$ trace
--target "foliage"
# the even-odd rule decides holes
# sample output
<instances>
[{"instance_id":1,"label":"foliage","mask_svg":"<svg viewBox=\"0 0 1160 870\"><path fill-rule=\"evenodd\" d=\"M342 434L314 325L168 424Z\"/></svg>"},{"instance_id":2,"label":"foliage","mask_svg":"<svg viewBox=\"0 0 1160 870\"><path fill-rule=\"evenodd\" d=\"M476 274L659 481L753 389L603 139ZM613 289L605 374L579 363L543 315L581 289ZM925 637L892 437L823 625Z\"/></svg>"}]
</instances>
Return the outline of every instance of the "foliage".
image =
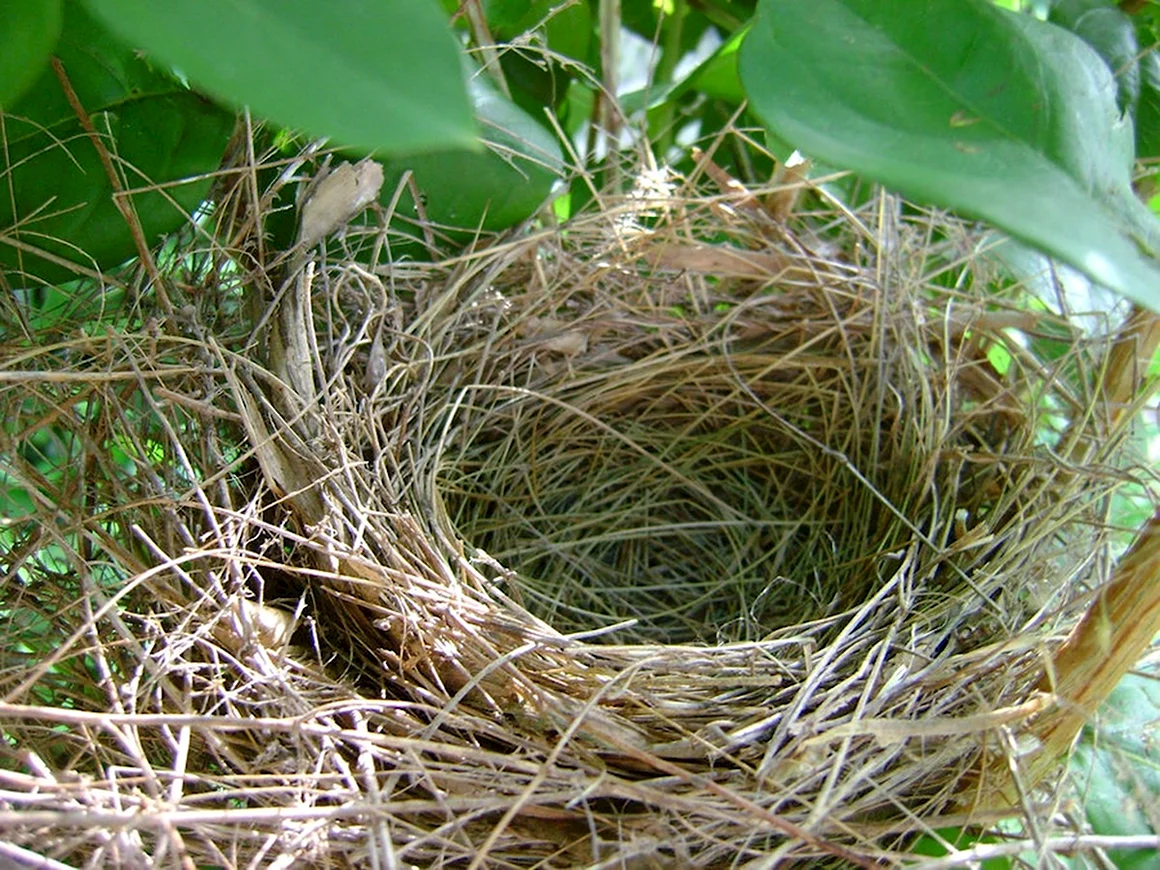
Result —
<instances>
[{"instance_id":1,"label":"foliage","mask_svg":"<svg viewBox=\"0 0 1160 870\"><path fill-rule=\"evenodd\" d=\"M144 243L154 245L160 236L178 229L208 193L210 183L205 174L215 168L233 125L233 116L182 85L171 75L148 65L130 46L117 42L80 4L66 3L62 34L54 50L73 98L89 112L85 124L78 119L62 81L53 68L47 68L4 116L5 197L0 198L0 267L10 271L8 282L17 286L65 281L82 269L93 271L118 265L138 251L136 240L127 223L123 191L140 190L130 203ZM107 165L97 143L111 156Z\"/></svg>"},{"instance_id":2,"label":"foliage","mask_svg":"<svg viewBox=\"0 0 1160 870\"><path fill-rule=\"evenodd\" d=\"M1096 722L1086 729L1073 757L1071 769L1088 819L1094 830L1113 835L1147 835L1160 833L1160 815L1155 798L1160 792L1160 751L1155 734L1156 724L1160 719L1160 675L1153 671L1128 675L1107 699ZM1160 855L1154 852L1122 851L1109 853L1117 867L1139 870L1160 868Z\"/></svg>"},{"instance_id":3,"label":"foliage","mask_svg":"<svg viewBox=\"0 0 1160 870\"><path fill-rule=\"evenodd\" d=\"M898 5L870 0L841 0L804 4L764 0L741 54L741 74L754 108L775 130L813 156L857 171L918 199L980 216L1086 272L1094 280L1151 307L1160 307L1160 227L1132 192L1133 127L1117 106L1116 82L1106 63L1082 40L1060 28L997 8L983 0L930 2L924 16L899 14Z\"/></svg>"},{"instance_id":4,"label":"foliage","mask_svg":"<svg viewBox=\"0 0 1160 870\"><path fill-rule=\"evenodd\" d=\"M15 74L4 81L10 196L0 221L9 230L0 264L27 274L21 281L61 281L71 261L99 271L120 264L140 246L108 208L113 190L46 61L64 7L64 28L56 52L81 104L116 157L123 187L133 191L147 179L159 185L213 171L223 143L222 117L172 77L171 69L228 104L249 106L262 117L391 159L382 201L396 203L398 218L492 232L514 225L536 211L562 173L558 131L570 138L581 167L599 183L611 156L595 130L621 71L605 68L607 27L597 2L443 4L471 57L457 55L434 4L289 3L177 4L162 11L146 0L44 0L8 14L0 33L0 57L21 59L20 70L43 69L36 85ZM651 76L642 89L615 94L624 113L615 126L647 129L648 144L687 172L695 167L684 142L712 139L749 102L777 142L803 148L811 157L897 188L912 197L979 216L1086 272L1094 280L1151 307L1160 307L1160 272L1153 255L1160 244L1156 221L1131 192L1133 157L1144 164L1160 154L1160 76L1151 14L1127 16L1108 0L1063 0L1049 5L1051 24L977 0L932 0L924 4L837 0L808 4L772 0L698 3L670 2L624 4L623 34L651 44ZM166 189L178 206L134 196L144 244L175 228L208 189L204 183ZM734 152L714 158L744 182L761 181L774 167ZM462 70L475 62L473 100L490 152L476 151ZM85 13L86 7L126 41L120 43ZM55 265L28 258L35 249L48 252ZM574 207L591 192L573 185Z\"/></svg>"},{"instance_id":5,"label":"foliage","mask_svg":"<svg viewBox=\"0 0 1160 870\"><path fill-rule=\"evenodd\" d=\"M0 105L9 104L21 96L41 69L46 65L60 34L62 13L61 0L31 0L8 7L0 18Z\"/></svg>"},{"instance_id":6,"label":"foliage","mask_svg":"<svg viewBox=\"0 0 1160 870\"><path fill-rule=\"evenodd\" d=\"M428 222L443 228L462 246L476 230L499 231L519 223L538 209L563 173L562 155L556 138L519 106L504 98L485 78L471 82L470 93L487 149L482 151L460 148L401 157L385 161L384 202L389 203L397 191L401 197L395 211L400 215L418 215L420 204ZM411 187L405 183L410 174L422 199L417 205ZM419 236L418 230L402 230L405 234ZM407 247L405 252L416 253L415 247Z\"/></svg>"},{"instance_id":7,"label":"foliage","mask_svg":"<svg viewBox=\"0 0 1160 870\"><path fill-rule=\"evenodd\" d=\"M418 151L447 145L474 146L474 132L456 48L436 10L430 3L367 3L356 0L332 0L324 5L306 0L284 0L276 5L260 0L217 0L159 5L148 0L89 0L90 7L130 44L145 47L160 60L180 70L199 86L230 103L249 105L257 114L356 146L388 152Z\"/></svg>"}]
</instances>

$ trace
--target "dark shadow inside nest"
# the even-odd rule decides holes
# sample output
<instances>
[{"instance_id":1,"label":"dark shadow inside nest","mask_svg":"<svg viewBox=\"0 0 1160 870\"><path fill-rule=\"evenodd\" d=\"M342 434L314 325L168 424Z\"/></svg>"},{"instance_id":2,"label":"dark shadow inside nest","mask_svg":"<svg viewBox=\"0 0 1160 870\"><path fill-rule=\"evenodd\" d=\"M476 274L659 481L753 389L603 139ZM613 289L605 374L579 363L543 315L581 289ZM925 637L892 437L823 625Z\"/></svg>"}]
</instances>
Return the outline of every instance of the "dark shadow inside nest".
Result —
<instances>
[{"instance_id":1,"label":"dark shadow inside nest","mask_svg":"<svg viewBox=\"0 0 1160 870\"><path fill-rule=\"evenodd\" d=\"M460 537L518 575L512 597L563 633L587 632L635 618L636 624L607 634L608 643L716 643L756 640L779 628L810 623L857 604L882 582L881 560L905 544L907 530L885 520L878 496L848 473L847 462L863 469L882 498L904 498L924 458L888 432L892 416L879 408L852 411L838 381L850 382L831 367L834 383L817 382L824 364L780 367L766 354L702 354L590 372L576 372L540 393L478 388L441 465L441 493Z\"/></svg>"}]
</instances>

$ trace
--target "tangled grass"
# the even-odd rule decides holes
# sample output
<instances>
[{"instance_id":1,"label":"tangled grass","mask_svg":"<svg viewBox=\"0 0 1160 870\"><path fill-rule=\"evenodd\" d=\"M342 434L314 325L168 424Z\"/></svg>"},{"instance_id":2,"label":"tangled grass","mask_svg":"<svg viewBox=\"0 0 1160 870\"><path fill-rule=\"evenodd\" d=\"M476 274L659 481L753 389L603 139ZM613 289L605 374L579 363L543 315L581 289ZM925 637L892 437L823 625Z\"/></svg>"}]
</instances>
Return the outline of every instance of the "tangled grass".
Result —
<instances>
[{"instance_id":1,"label":"tangled grass","mask_svg":"<svg viewBox=\"0 0 1160 870\"><path fill-rule=\"evenodd\" d=\"M0 763L0 819L9 860L45 859L40 866L401 867L770 867L792 859L868 865L906 861L916 834L1001 817L994 780L1035 750L1019 738L1051 702L1041 690L1045 663L1113 569L1109 498L1128 482L1152 483L1093 391L1109 340L1081 333L1068 318L1030 309L1027 292L994 274L972 226L882 198L856 214L825 204L782 223L759 203L786 190L722 192L701 180L657 182L608 198L561 228L527 228L438 264L391 259L395 235L371 222L312 252L261 257L262 206L239 187L216 210L231 249L192 233L168 259L166 293L145 282L97 329L85 312L32 335L15 300L6 300L1 381L7 481L28 498L6 521ZM1028 791L1016 811L1051 819L1058 792Z\"/></svg>"}]
</instances>

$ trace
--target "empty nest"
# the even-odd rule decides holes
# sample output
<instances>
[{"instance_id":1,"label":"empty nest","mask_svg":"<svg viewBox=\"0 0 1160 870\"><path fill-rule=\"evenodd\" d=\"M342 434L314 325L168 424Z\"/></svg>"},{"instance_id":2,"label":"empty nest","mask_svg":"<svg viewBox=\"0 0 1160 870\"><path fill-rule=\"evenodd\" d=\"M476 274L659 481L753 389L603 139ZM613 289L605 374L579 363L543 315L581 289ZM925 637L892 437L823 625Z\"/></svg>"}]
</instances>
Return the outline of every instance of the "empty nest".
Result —
<instances>
[{"instance_id":1,"label":"empty nest","mask_svg":"<svg viewBox=\"0 0 1160 870\"><path fill-rule=\"evenodd\" d=\"M5 654L0 808L10 844L64 862L150 866L770 867L790 858L861 864L905 859L916 832L995 817L984 801L997 762L1020 764L1019 732L1042 707L1043 664L1110 570L1109 496L1134 477L1119 431L1102 431L1085 385L1107 349L1063 317L1030 311L1027 290L996 277L972 226L883 197L857 214L824 205L782 222L753 195L647 175L631 196L606 197L562 227L526 228L436 265L389 259L398 237L373 221L299 260L253 258L255 228L224 203L239 250L208 249L192 234L164 299L144 282L115 329L22 339L9 317L2 389L11 475L41 495L12 521L5 609L14 641ZM36 457L59 447L63 472L38 477Z\"/></svg>"}]
</instances>

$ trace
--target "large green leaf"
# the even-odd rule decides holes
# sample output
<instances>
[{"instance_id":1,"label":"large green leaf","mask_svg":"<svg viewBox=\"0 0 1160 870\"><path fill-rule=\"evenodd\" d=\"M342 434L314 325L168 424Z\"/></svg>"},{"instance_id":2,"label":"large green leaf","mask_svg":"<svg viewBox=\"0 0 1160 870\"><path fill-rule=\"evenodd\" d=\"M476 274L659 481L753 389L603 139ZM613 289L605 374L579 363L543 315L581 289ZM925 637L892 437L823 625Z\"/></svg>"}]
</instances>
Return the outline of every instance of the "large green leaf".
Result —
<instances>
[{"instance_id":1,"label":"large green leaf","mask_svg":"<svg viewBox=\"0 0 1160 870\"><path fill-rule=\"evenodd\" d=\"M625 112L630 114L642 108L653 110L670 101L677 101L692 93L734 104L740 104L745 98L738 72L738 52L748 30L743 26L739 31L719 46L711 55L680 79L667 83L648 86L621 96L620 105Z\"/></svg>"},{"instance_id":2,"label":"large green leaf","mask_svg":"<svg viewBox=\"0 0 1160 870\"><path fill-rule=\"evenodd\" d=\"M1140 75L1140 93L1135 115L1138 159L1151 161L1155 170L1155 159L1160 157L1160 10L1154 5L1147 9L1146 13L1133 16L1137 34L1137 43L1142 47L1138 60Z\"/></svg>"},{"instance_id":3,"label":"large green leaf","mask_svg":"<svg viewBox=\"0 0 1160 870\"><path fill-rule=\"evenodd\" d=\"M723 43L713 55L699 66L690 77L691 88L711 98L724 100L731 103L741 103L745 97L738 71L738 51L748 31L748 27L744 27Z\"/></svg>"},{"instance_id":4,"label":"large green leaf","mask_svg":"<svg viewBox=\"0 0 1160 870\"><path fill-rule=\"evenodd\" d=\"M1074 33L1088 43L1105 61L1116 80L1119 109L1134 114L1140 91L1140 71L1138 65L1140 50L1135 27L1130 17L1108 0L1061 0L1052 6L1048 20Z\"/></svg>"},{"instance_id":5,"label":"large green leaf","mask_svg":"<svg viewBox=\"0 0 1160 870\"><path fill-rule=\"evenodd\" d=\"M1143 160L1160 156L1160 60L1156 48L1156 36L1147 16L1128 16L1111 0L1060 0L1052 5L1048 20L1066 28L1082 38L1102 56L1116 80L1119 107L1130 114L1134 122L1137 159Z\"/></svg>"},{"instance_id":6,"label":"large green leaf","mask_svg":"<svg viewBox=\"0 0 1160 870\"><path fill-rule=\"evenodd\" d=\"M151 0L86 0L127 41L182 71L193 83L227 102L248 105L259 115L318 136L328 136L348 146L394 155L452 146L473 147L475 131L465 87L461 55L445 21L432 0L328 0L183 0L161 3Z\"/></svg>"},{"instance_id":7,"label":"large green leaf","mask_svg":"<svg viewBox=\"0 0 1160 870\"><path fill-rule=\"evenodd\" d=\"M1140 58L1141 88L1136 114L1137 157L1154 161L1160 155L1160 55L1154 47Z\"/></svg>"},{"instance_id":8,"label":"large green leaf","mask_svg":"<svg viewBox=\"0 0 1160 870\"><path fill-rule=\"evenodd\" d=\"M562 4L554 0L484 0L484 11L493 38L501 42L510 42L541 28L552 51L580 62L585 61L591 37L592 13L587 3ZM458 7L458 0L449 4Z\"/></svg>"},{"instance_id":9,"label":"large green leaf","mask_svg":"<svg viewBox=\"0 0 1160 870\"><path fill-rule=\"evenodd\" d=\"M505 99L482 79L476 79L471 88L475 108L488 148L483 152L456 150L404 158L386 163L382 200L389 203L405 172L410 171L423 200L423 211L429 221L445 228L462 228L466 234L450 233L452 240L467 241L475 230L494 231L505 229L526 219L541 205L563 172L562 153L554 137L520 108ZM406 190L396 212L406 218L416 215L417 207Z\"/></svg>"},{"instance_id":10,"label":"large green leaf","mask_svg":"<svg viewBox=\"0 0 1160 870\"><path fill-rule=\"evenodd\" d=\"M9 105L17 99L36 78L47 62L60 31L62 17L61 0L23 0L4 4L0 9L0 106Z\"/></svg>"},{"instance_id":11,"label":"large green leaf","mask_svg":"<svg viewBox=\"0 0 1160 870\"><path fill-rule=\"evenodd\" d=\"M173 77L156 71L129 46L124 45L77 0L66 0L61 35L55 51L82 106L91 112L103 111L124 101L174 89L177 85ZM56 75L50 70L44 70L17 104L4 106L9 114L18 115L38 125L49 127L59 123L75 121L75 114ZM15 138L9 130L9 140Z\"/></svg>"},{"instance_id":12,"label":"large green leaf","mask_svg":"<svg viewBox=\"0 0 1160 870\"><path fill-rule=\"evenodd\" d=\"M1160 227L1131 191L1132 127L1117 111L1115 84L1103 60L1082 40L1060 28L997 8L985 0L812 0L760 0L759 13L741 51L740 72L753 108L772 130L815 158L851 169L915 198L982 218L1075 266L1099 283L1160 311Z\"/></svg>"},{"instance_id":13,"label":"large green leaf","mask_svg":"<svg viewBox=\"0 0 1160 870\"><path fill-rule=\"evenodd\" d=\"M233 116L204 100L170 77L156 71L113 38L75 2L65 5L65 22L56 54L76 95L113 158L124 189L137 190L154 185L165 185L164 191L136 192L131 199L148 244L181 226L206 195L210 181L175 184L179 179L203 175L217 167L234 122ZM113 186L92 142L68 104L56 75L49 69L4 116L5 147L0 154L0 176L6 195L0 198L0 263L13 287L59 282L76 276L67 265L37 257L29 248L42 250L90 269L107 269L122 263L136 252L135 242L113 198Z\"/></svg>"}]
</instances>

